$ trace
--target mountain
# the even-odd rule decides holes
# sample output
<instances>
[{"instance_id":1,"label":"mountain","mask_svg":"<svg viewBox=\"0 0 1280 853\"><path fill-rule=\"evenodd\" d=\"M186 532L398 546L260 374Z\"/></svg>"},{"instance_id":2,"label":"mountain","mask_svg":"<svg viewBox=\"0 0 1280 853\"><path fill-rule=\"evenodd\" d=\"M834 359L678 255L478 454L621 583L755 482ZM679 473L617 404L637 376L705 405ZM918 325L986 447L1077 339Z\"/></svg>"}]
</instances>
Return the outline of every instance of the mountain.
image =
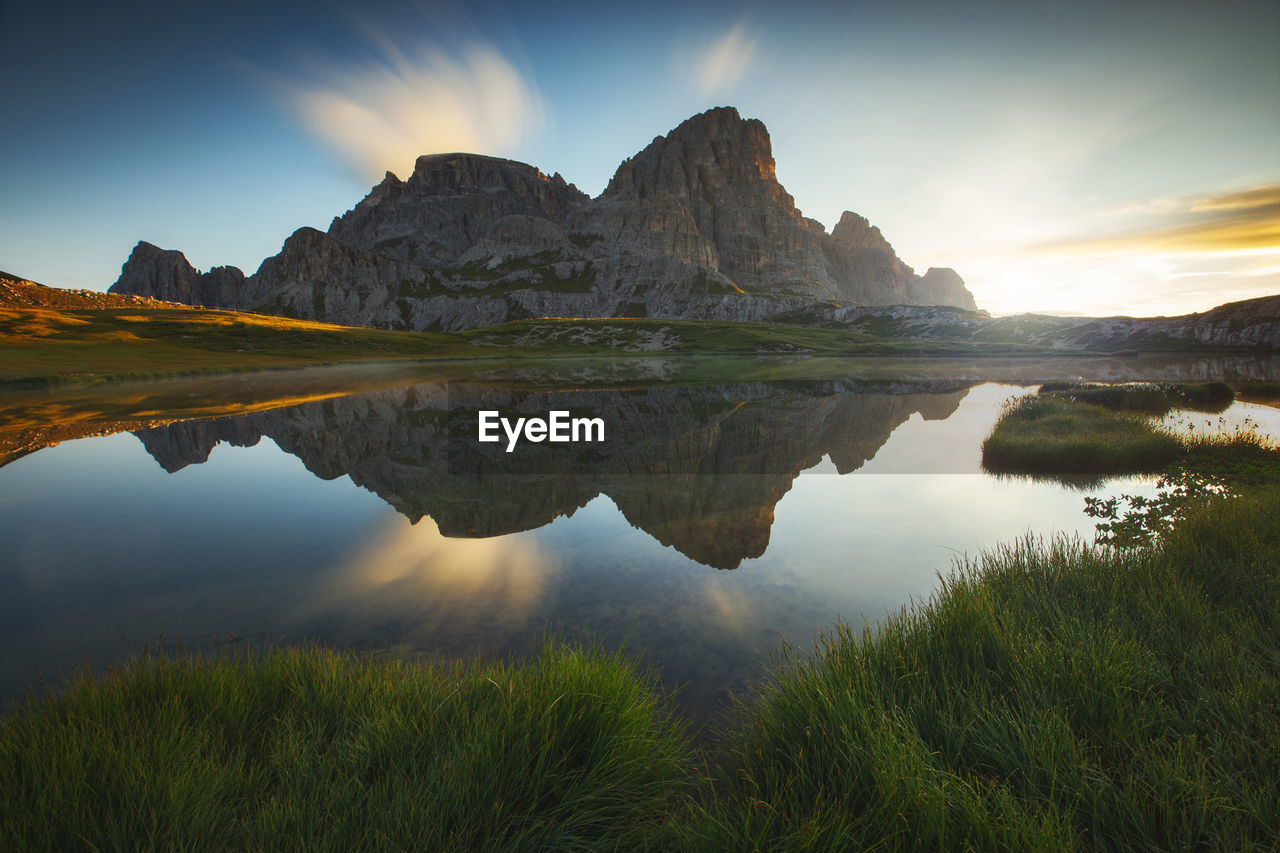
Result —
<instances>
[{"instance_id":1,"label":"mountain","mask_svg":"<svg viewBox=\"0 0 1280 853\"><path fill-rule=\"evenodd\" d=\"M382 328L456 330L533 317L632 317L764 320L794 312L821 312L854 305L950 305L975 311L974 299L954 270L932 269L920 276L898 258L879 230L859 215L847 211L831 232L799 211L777 179L768 132L759 120L741 118L734 108L717 108L694 116L620 165L602 195L592 199L557 174L550 176L527 164L470 153L420 156L406 181L390 173L353 209L334 219L327 232L302 227L248 279L234 266L195 271L181 253L139 242L110 291L203 305Z\"/></svg>"}]
</instances>

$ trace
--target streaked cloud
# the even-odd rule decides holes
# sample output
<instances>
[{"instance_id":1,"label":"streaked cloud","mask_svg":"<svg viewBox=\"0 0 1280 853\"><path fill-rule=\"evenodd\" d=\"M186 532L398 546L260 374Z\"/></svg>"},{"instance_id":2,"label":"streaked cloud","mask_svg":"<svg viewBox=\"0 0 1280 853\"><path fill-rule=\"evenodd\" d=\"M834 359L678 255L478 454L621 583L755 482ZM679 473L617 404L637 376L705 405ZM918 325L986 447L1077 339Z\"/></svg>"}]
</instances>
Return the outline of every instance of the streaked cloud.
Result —
<instances>
[{"instance_id":1,"label":"streaked cloud","mask_svg":"<svg viewBox=\"0 0 1280 853\"><path fill-rule=\"evenodd\" d=\"M757 39L749 34L744 23L740 21L711 44L694 65L694 81L700 95L705 97L730 88L740 81L755 58Z\"/></svg>"},{"instance_id":2,"label":"streaked cloud","mask_svg":"<svg viewBox=\"0 0 1280 853\"><path fill-rule=\"evenodd\" d=\"M1273 184L1187 201L1172 207L1164 199L1160 205L1145 208L1149 214L1142 225L1118 233L1081 235L1046 243L1039 248L1049 253L1172 252L1200 253L1205 252L1246 252L1272 250L1280 251L1280 185ZM1133 210L1144 210L1139 204Z\"/></svg>"},{"instance_id":3,"label":"streaked cloud","mask_svg":"<svg viewBox=\"0 0 1280 853\"><path fill-rule=\"evenodd\" d=\"M316 62L301 78L278 83L288 103L309 130L349 161L366 178L374 180L389 170L403 176L420 154L460 151L490 154L510 154L524 135L543 126L542 99L535 85L493 46L480 40L451 51L431 43L405 50L385 36L373 40L378 50L376 58L366 63Z\"/></svg>"},{"instance_id":4,"label":"streaked cloud","mask_svg":"<svg viewBox=\"0 0 1280 853\"><path fill-rule=\"evenodd\" d=\"M1192 211L1232 210L1264 208L1274 210L1280 203L1280 184L1270 184L1248 190L1200 200L1191 206Z\"/></svg>"}]
</instances>

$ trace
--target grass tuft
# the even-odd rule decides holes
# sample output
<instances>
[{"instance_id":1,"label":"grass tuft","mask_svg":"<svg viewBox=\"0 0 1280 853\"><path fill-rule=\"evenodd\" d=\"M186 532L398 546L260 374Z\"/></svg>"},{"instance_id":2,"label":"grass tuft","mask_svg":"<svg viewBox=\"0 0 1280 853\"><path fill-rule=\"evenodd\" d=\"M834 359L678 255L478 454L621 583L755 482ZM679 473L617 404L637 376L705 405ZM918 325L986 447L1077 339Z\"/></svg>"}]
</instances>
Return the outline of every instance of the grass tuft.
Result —
<instances>
[{"instance_id":1,"label":"grass tuft","mask_svg":"<svg viewBox=\"0 0 1280 853\"><path fill-rule=\"evenodd\" d=\"M1176 435L1131 412L1117 412L1100 405L1052 396L1028 395L1011 402L982 446L982 465L988 471L1001 474L1077 475L1120 474L1160 471L1180 457L1184 451L1182 442Z\"/></svg>"},{"instance_id":2,"label":"grass tuft","mask_svg":"<svg viewBox=\"0 0 1280 853\"><path fill-rule=\"evenodd\" d=\"M667 831L668 801L690 778L690 741L655 693L654 681L618 655L548 643L534 660L438 669L312 649L281 649L254 655L225 651L211 658L145 655L101 680L82 677L63 692L32 701L0 722L0 849L164 849L447 850L632 850L660 843Z\"/></svg>"},{"instance_id":3,"label":"grass tuft","mask_svg":"<svg viewBox=\"0 0 1280 853\"><path fill-rule=\"evenodd\" d=\"M1280 835L1280 518L1280 490L1272 488L1200 508L1157 548L1120 552L1062 539L1046 544L1029 540L967 562L930 602L860 634L843 625L822 641L816 658L786 650L760 704L742 708L720 780L725 794L694 807L686 829L691 850L992 849L1043 850L1268 849Z\"/></svg>"},{"instance_id":4,"label":"grass tuft","mask_svg":"<svg viewBox=\"0 0 1280 853\"><path fill-rule=\"evenodd\" d=\"M1094 383L1052 382L1043 384L1040 389L1040 395L1060 397L1077 402L1094 404L1115 411L1136 412L1149 415L1163 415L1175 408L1214 413L1224 411L1235 399L1235 393L1229 384L1218 381L1199 383L1132 383L1111 385Z\"/></svg>"}]
</instances>

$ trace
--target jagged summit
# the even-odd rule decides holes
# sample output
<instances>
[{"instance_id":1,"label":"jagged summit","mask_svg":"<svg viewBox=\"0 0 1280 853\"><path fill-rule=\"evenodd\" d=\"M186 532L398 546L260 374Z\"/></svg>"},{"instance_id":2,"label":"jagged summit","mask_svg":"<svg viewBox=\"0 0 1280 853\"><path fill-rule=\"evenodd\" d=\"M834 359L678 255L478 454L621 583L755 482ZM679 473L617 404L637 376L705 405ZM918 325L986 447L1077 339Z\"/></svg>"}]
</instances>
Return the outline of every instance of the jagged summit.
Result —
<instances>
[{"instance_id":1,"label":"jagged summit","mask_svg":"<svg viewBox=\"0 0 1280 853\"><path fill-rule=\"evenodd\" d=\"M452 330L535 316L632 316L752 320L810 317L851 305L951 305L974 310L973 298L953 270L916 276L874 226L856 214L846 213L831 234L797 210L792 196L777 181L769 134L762 121L742 118L734 107L717 107L690 118L622 163L600 197L590 198L558 174L549 176L530 164L477 154L451 153L420 156L405 181L389 171L361 202L334 220L326 233L301 228L242 285L223 274L207 282L177 253L135 249L114 289L190 302L337 322L381 327Z\"/></svg>"},{"instance_id":2,"label":"jagged summit","mask_svg":"<svg viewBox=\"0 0 1280 853\"><path fill-rule=\"evenodd\" d=\"M622 163L604 191L605 197L632 194L641 199L659 192L668 192L678 197L697 198L717 188L730 187L748 194L761 191L793 208L792 198L777 184L769 134L761 121L753 119L742 120L734 107L719 107L691 117L665 136L656 137L645 149Z\"/></svg>"},{"instance_id":3,"label":"jagged summit","mask_svg":"<svg viewBox=\"0 0 1280 853\"><path fill-rule=\"evenodd\" d=\"M235 266L219 266L202 273L191 265L180 251L163 249L145 241L139 241L122 268L121 276L108 292L216 308L235 307L245 279L243 272Z\"/></svg>"}]
</instances>

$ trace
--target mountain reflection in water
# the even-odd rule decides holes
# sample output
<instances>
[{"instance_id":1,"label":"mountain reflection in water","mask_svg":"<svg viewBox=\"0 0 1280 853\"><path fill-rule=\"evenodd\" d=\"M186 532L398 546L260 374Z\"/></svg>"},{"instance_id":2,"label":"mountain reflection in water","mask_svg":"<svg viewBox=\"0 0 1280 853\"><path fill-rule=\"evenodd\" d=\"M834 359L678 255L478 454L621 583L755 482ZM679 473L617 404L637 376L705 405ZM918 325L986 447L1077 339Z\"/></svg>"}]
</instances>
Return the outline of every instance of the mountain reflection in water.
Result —
<instances>
[{"instance_id":1,"label":"mountain reflection in water","mask_svg":"<svg viewBox=\"0 0 1280 853\"><path fill-rule=\"evenodd\" d=\"M581 508L601 494L608 496L631 524L702 564L728 570L766 551L775 507L799 473L828 457L841 475L858 469L877 452L896 428L917 413L927 420L944 419L955 411L971 383L869 383L835 380L598 390L505 391L458 383L427 384L306 404L239 417L184 422L135 432L150 454L170 473L206 460L218 442L250 447L266 436L324 480L345 476L383 499L412 522L429 516L444 536L454 538L490 537L537 528ZM556 444L523 442L507 453L505 443L483 444L476 440L477 412L485 408L527 417L562 409L604 419L606 440L601 443Z\"/></svg>"},{"instance_id":2,"label":"mountain reflection in water","mask_svg":"<svg viewBox=\"0 0 1280 853\"><path fill-rule=\"evenodd\" d=\"M504 372L487 365L439 379L439 366L418 367L411 377L349 370L304 372L9 396L0 405L0 703L40 684L58 685L77 663L99 670L158 637L199 649L231 634L248 644L309 642L431 661L528 653L549 634L596 641L652 665L690 718L705 722L760 675L768 650L785 641L804 647L837 619L869 624L934 591L959 557L1034 533L1091 536L1094 521L1083 514L1084 495L1153 494L1152 479L1124 478L1079 491L1054 483L990 477L979 470L980 444L1007 399L1027 392L1035 377L1128 379L1280 376L1280 364L1181 362L1153 371L1141 360L1117 359L1091 366L1073 359L1042 366L911 362L904 374L888 363L841 363L839 372L779 380L778 373L809 364L736 364L716 371L697 360L657 361L648 375L632 360L585 365L537 364ZM560 410L604 419L607 441L597 444L481 444L475 440L478 410L528 417Z\"/></svg>"}]
</instances>

